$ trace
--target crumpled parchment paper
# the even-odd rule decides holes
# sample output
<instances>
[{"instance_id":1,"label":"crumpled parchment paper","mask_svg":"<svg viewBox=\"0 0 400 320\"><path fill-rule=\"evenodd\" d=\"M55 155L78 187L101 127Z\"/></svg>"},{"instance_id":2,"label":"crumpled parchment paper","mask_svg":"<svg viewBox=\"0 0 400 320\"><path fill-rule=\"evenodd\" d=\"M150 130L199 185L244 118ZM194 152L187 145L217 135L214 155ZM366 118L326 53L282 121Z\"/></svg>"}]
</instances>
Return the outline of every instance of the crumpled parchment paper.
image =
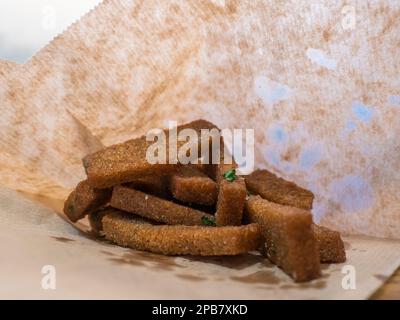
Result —
<instances>
[{"instance_id":1,"label":"crumpled parchment paper","mask_svg":"<svg viewBox=\"0 0 400 320\"><path fill-rule=\"evenodd\" d=\"M322 265L323 278L304 284L296 284L279 269L260 256L253 254L231 257L200 258L196 257L168 257L130 250L96 240L83 233L49 209L23 197L10 189L0 188L0 249L2 253L2 262L0 268L0 298L71 299L362 299L367 298L387 279L400 263L400 242L391 240L383 240L353 236L344 238L346 246L348 259L345 264ZM44 266L51 266L55 268L56 281L54 290L43 290L42 282L47 273L42 273ZM355 270L355 289L343 289L342 282L348 271L349 266Z\"/></svg>"}]
</instances>

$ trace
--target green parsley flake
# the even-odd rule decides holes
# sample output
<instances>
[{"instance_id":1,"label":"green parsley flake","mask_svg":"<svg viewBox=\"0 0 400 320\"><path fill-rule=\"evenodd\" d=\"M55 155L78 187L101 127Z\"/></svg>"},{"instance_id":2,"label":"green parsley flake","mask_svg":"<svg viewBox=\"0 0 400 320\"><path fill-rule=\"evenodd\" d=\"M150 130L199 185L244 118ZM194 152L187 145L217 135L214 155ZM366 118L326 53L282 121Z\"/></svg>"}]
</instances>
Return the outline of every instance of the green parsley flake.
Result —
<instances>
[{"instance_id":1,"label":"green parsley flake","mask_svg":"<svg viewBox=\"0 0 400 320\"><path fill-rule=\"evenodd\" d=\"M89 162L85 159L82 160L82 161L85 172L87 173L89 166Z\"/></svg>"},{"instance_id":2,"label":"green parsley flake","mask_svg":"<svg viewBox=\"0 0 400 320\"><path fill-rule=\"evenodd\" d=\"M234 169L230 170L224 173L223 178L230 182L231 182L237 179L236 172L236 171L237 170Z\"/></svg>"},{"instance_id":3,"label":"green parsley flake","mask_svg":"<svg viewBox=\"0 0 400 320\"><path fill-rule=\"evenodd\" d=\"M67 211L71 213L75 211L75 206L73 202L70 202L67 207Z\"/></svg>"},{"instance_id":4,"label":"green parsley flake","mask_svg":"<svg viewBox=\"0 0 400 320\"><path fill-rule=\"evenodd\" d=\"M210 226L216 226L216 224L213 218L209 218L208 216L203 216L201 219L203 225Z\"/></svg>"}]
</instances>

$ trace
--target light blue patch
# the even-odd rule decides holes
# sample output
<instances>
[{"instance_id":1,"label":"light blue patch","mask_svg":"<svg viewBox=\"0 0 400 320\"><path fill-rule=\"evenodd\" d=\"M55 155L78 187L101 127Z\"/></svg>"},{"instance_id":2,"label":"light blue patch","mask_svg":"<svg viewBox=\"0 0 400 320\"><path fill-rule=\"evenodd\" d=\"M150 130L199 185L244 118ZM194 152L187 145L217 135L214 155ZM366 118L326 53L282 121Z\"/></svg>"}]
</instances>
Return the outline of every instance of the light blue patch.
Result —
<instances>
[{"instance_id":1,"label":"light blue patch","mask_svg":"<svg viewBox=\"0 0 400 320\"><path fill-rule=\"evenodd\" d=\"M351 131L355 129L357 125L356 124L354 121L350 120L349 120L346 125L346 127L347 131Z\"/></svg>"},{"instance_id":2,"label":"light blue patch","mask_svg":"<svg viewBox=\"0 0 400 320\"><path fill-rule=\"evenodd\" d=\"M321 157L321 153L319 148L314 147L314 148L303 149L301 152L300 157L300 166L305 169L309 169L315 165L319 162Z\"/></svg>"},{"instance_id":3,"label":"light blue patch","mask_svg":"<svg viewBox=\"0 0 400 320\"><path fill-rule=\"evenodd\" d=\"M369 107L358 101L354 101L352 104L352 108L353 112L358 118L360 120L366 123L370 122L372 120L373 114L373 110Z\"/></svg>"},{"instance_id":4,"label":"light blue patch","mask_svg":"<svg viewBox=\"0 0 400 320\"><path fill-rule=\"evenodd\" d=\"M280 164L280 155L277 151L273 149L268 149L265 154L265 158L266 158L269 164L278 167Z\"/></svg>"},{"instance_id":5,"label":"light blue patch","mask_svg":"<svg viewBox=\"0 0 400 320\"><path fill-rule=\"evenodd\" d=\"M390 95L388 98L388 100L390 104L400 106L400 95Z\"/></svg>"},{"instance_id":6,"label":"light blue patch","mask_svg":"<svg viewBox=\"0 0 400 320\"><path fill-rule=\"evenodd\" d=\"M283 127L279 126L274 126L270 131L270 138L276 142L280 143L284 143L287 142L288 136L287 138L287 134Z\"/></svg>"},{"instance_id":7,"label":"light blue patch","mask_svg":"<svg viewBox=\"0 0 400 320\"><path fill-rule=\"evenodd\" d=\"M330 70L335 70L337 66L337 62L335 59L331 59L327 57L325 53L321 50L320 49L308 48L306 52L307 57L312 61L317 64Z\"/></svg>"},{"instance_id":8,"label":"light blue patch","mask_svg":"<svg viewBox=\"0 0 400 320\"><path fill-rule=\"evenodd\" d=\"M327 214L327 209L324 203L320 201L316 200L315 200L313 204L312 212L313 218L314 223L320 223L321 219ZM315 193L312 189L308 188L314 193Z\"/></svg>"},{"instance_id":9,"label":"light blue patch","mask_svg":"<svg viewBox=\"0 0 400 320\"><path fill-rule=\"evenodd\" d=\"M283 84L274 81L270 79L265 76L259 76L255 78L254 87L256 95L260 98L266 103L270 105L273 105L281 101L289 98L290 94L290 88Z\"/></svg>"},{"instance_id":10,"label":"light blue patch","mask_svg":"<svg viewBox=\"0 0 400 320\"><path fill-rule=\"evenodd\" d=\"M293 169L292 165L290 164L292 163L286 163L283 168L284 172L287 174L291 173Z\"/></svg>"},{"instance_id":11,"label":"light blue patch","mask_svg":"<svg viewBox=\"0 0 400 320\"><path fill-rule=\"evenodd\" d=\"M285 100L289 94L289 90L287 86L281 85L282 86L278 86L272 90L271 89L269 100L271 104L274 104L282 100Z\"/></svg>"},{"instance_id":12,"label":"light blue patch","mask_svg":"<svg viewBox=\"0 0 400 320\"><path fill-rule=\"evenodd\" d=\"M373 205L374 201L373 190L367 180L361 176L355 175L348 175L343 177L332 182L329 187L331 199L340 205L345 212L356 212L367 209Z\"/></svg>"}]
</instances>

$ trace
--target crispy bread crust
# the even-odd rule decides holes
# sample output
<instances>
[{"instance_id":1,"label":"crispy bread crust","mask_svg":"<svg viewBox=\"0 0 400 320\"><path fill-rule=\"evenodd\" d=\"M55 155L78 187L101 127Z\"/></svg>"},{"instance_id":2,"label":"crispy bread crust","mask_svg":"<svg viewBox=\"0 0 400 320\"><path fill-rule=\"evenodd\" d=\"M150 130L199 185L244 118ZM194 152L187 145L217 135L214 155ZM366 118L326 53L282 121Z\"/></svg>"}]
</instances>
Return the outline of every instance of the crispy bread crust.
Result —
<instances>
[{"instance_id":1,"label":"crispy bread crust","mask_svg":"<svg viewBox=\"0 0 400 320\"><path fill-rule=\"evenodd\" d=\"M254 250L260 245L261 235L260 228L257 224L235 227L216 227L194 226L179 226L153 225L147 221L125 213L120 212L106 215L102 218L103 228L106 238L122 246L167 255L192 255L209 256L236 255Z\"/></svg>"},{"instance_id":2,"label":"crispy bread crust","mask_svg":"<svg viewBox=\"0 0 400 320\"><path fill-rule=\"evenodd\" d=\"M284 205L291 206L307 210L311 210L314 197L312 192L298 186L294 182L287 181L266 170L257 170L245 177L246 186L249 191L254 194L259 195L266 200Z\"/></svg>"},{"instance_id":3,"label":"crispy bread crust","mask_svg":"<svg viewBox=\"0 0 400 320\"><path fill-rule=\"evenodd\" d=\"M64 204L64 212L69 219L73 222L75 222L83 218L91 212L96 210L103 205L108 202L111 196L111 189L98 189L91 187L86 180L80 182L77 186L68 197Z\"/></svg>"},{"instance_id":4,"label":"crispy bread crust","mask_svg":"<svg viewBox=\"0 0 400 320\"><path fill-rule=\"evenodd\" d=\"M319 277L321 273L320 268L320 261L318 245L311 227L312 223L312 217L310 212L305 210L281 205L267 201L258 196L251 196L246 203L246 213L250 222L255 223L259 223L263 228L263 234L265 241L265 250L264 252L271 262L277 265L297 282L302 282L311 280Z\"/></svg>"},{"instance_id":5,"label":"crispy bread crust","mask_svg":"<svg viewBox=\"0 0 400 320\"><path fill-rule=\"evenodd\" d=\"M320 257L320 261L323 263L342 263L346 261L346 256L345 247L339 232L331 230L325 227L314 224L313 223L312 228L319 247Z\"/></svg>"},{"instance_id":6,"label":"crispy bread crust","mask_svg":"<svg viewBox=\"0 0 400 320\"><path fill-rule=\"evenodd\" d=\"M172 225L202 225L202 219L205 215L208 219L213 220L213 216L204 212L188 207L144 193L140 191L120 186L114 188L110 203L112 207L132 213L136 214L142 217L147 218L159 222Z\"/></svg>"},{"instance_id":7,"label":"crispy bread crust","mask_svg":"<svg viewBox=\"0 0 400 320\"><path fill-rule=\"evenodd\" d=\"M174 197L180 201L202 205L210 206L216 204L218 190L216 182L215 182L204 173L190 166L184 166L177 171L176 173L172 174L169 180L169 189Z\"/></svg>"}]
</instances>

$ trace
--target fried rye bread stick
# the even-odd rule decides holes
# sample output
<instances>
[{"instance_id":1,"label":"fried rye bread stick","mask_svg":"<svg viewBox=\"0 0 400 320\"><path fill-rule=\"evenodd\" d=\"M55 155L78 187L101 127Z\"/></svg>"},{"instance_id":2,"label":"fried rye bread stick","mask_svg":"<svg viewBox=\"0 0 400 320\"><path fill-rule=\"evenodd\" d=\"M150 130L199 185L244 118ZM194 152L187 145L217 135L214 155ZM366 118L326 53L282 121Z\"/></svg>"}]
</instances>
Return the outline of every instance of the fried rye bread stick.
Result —
<instances>
[{"instance_id":1,"label":"fried rye bread stick","mask_svg":"<svg viewBox=\"0 0 400 320\"><path fill-rule=\"evenodd\" d=\"M210 206L216 204L218 190L217 189L217 184L204 173L191 166L182 166L177 172L172 174L169 179L169 189L174 198L184 202Z\"/></svg>"},{"instance_id":2,"label":"fried rye bread stick","mask_svg":"<svg viewBox=\"0 0 400 320\"><path fill-rule=\"evenodd\" d=\"M92 233L97 236L104 236L103 232L102 219L105 215L117 212L120 212L120 210L112 208L113 207L105 207L107 208L100 209L96 211L89 213L88 218L90 225Z\"/></svg>"},{"instance_id":3,"label":"fried rye bread stick","mask_svg":"<svg viewBox=\"0 0 400 320\"><path fill-rule=\"evenodd\" d=\"M331 230L325 227L313 224L312 229L318 244L319 248L320 258L320 262L325 263L341 263L346 261L346 254L344 244L342 240L339 232Z\"/></svg>"},{"instance_id":4,"label":"fried rye bread stick","mask_svg":"<svg viewBox=\"0 0 400 320\"><path fill-rule=\"evenodd\" d=\"M91 187L86 180L80 182L77 186L68 197L64 204L64 210L63 210L66 215L72 222L76 222L84 217L91 212L97 209L103 205L108 202L111 196L111 189L98 189Z\"/></svg>"},{"instance_id":5,"label":"fried rye bread stick","mask_svg":"<svg viewBox=\"0 0 400 320\"><path fill-rule=\"evenodd\" d=\"M125 185L125 186L147 193L161 197L166 197L168 196L168 192L167 188L168 184L168 180L166 176L147 176L149 177L138 178L133 181L126 184Z\"/></svg>"},{"instance_id":6,"label":"fried rye bread stick","mask_svg":"<svg viewBox=\"0 0 400 320\"><path fill-rule=\"evenodd\" d=\"M220 157L220 163L212 166L213 171L212 175L217 182L218 186L218 196L216 209L215 220L217 226L240 225L243 217L243 209L245 204L247 191L246 190L244 179L236 175L237 164L232 157L232 163L225 163L225 157L223 151L226 145L222 145ZM222 143L223 139L221 139Z\"/></svg>"},{"instance_id":7,"label":"fried rye bread stick","mask_svg":"<svg viewBox=\"0 0 400 320\"><path fill-rule=\"evenodd\" d=\"M296 185L292 182L287 181L266 170L257 170L245 177L246 186L249 191L253 194L259 195L266 200L285 205L299 208L307 210L311 210L314 197L313 193Z\"/></svg>"},{"instance_id":8,"label":"fried rye bread stick","mask_svg":"<svg viewBox=\"0 0 400 320\"><path fill-rule=\"evenodd\" d=\"M115 208L128 212L133 213L145 218L171 225L203 225L203 219L205 218L212 221L214 220L214 216L201 211L174 203L174 202L163 199L144 193L140 191L120 186L118 186L113 189L110 205Z\"/></svg>"},{"instance_id":9,"label":"fried rye bread stick","mask_svg":"<svg viewBox=\"0 0 400 320\"><path fill-rule=\"evenodd\" d=\"M216 163L212 164L210 160L210 164L211 163L208 168L208 175L214 180L218 183L222 180L225 173L231 170L235 170L238 166L234 159L232 155L227 151L226 150L227 154L225 157L225 148L226 148L223 137L221 137L220 140L220 146L219 163Z\"/></svg>"},{"instance_id":10,"label":"fried rye bread stick","mask_svg":"<svg viewBox=\"0 0 400 320\"><path fill-rule=\"evenodd\" d=\"M112 241L119 245L136 249L166 255L190 255L211 256L234 255L242 254L255 249L260 245L261 237L260 226L256 224L252 224L238 227L219 227L189 226L175 225L171 226L163 225L154 225L143 219L122 212L106 214L102 219L103 230L107 239Z\"/></svg>"},{"instance_id":11,"label":"fried rye bread stick","mask_svg":"<svg viewBox=\"0 0 400 320\"><path fill-rule=\"evenodd\" d=\"M240 225L242 221L243 215L243 211L246 199L246 190L245 183L243 178L236 177L235 181L229 181L224 178L220 180L219 186L218 197L215 216L215 221L217 226Z\"/></svg>"},{"instance_id":12,"label":"fried rye bread stick","mask_svg":"<svg viewBox=\"0 0 400 320\"><path fill-rule=\"evenodd\" d=\"M168 163L168 130L163 131L167 135L166 147L167 163L163 164L162 163L152 164L146 159L146 155L148 148L155 142L151 141L147 141L145 136L108 147L93 154L88 155L82 160L88 177L89 184L98 188L103 188L126 183L145 176L160 176L169 174L175 171L178 167L176 164ZM196 131L199 137L198 144L199 150L201 147L201 129L209 129L218 128L211 123L204 120L198 120L178 127L176 132L186 129L192 129ZM187 142L178 141L177 144L178 149Z\"/></svg>"},{"instance_id":13,"label":"fried rye bread stick","mask_svg":"<svg viewBox=\"0 0 400 320\"><path fill-rule=\"evenodd\" d=\"M311 280L317 278L321 275L320 266L320 261L318 245L312 230L312 217L310 212L302 209L291 207L281 205L267 201L258 196L251 196L246 202L246 213L250 222L254 223L259 223L263 229L262 233L265 240L265 246L262 251L270 261L278 266L297 282L302 282Z\"/></svg>"}]
</instances>

